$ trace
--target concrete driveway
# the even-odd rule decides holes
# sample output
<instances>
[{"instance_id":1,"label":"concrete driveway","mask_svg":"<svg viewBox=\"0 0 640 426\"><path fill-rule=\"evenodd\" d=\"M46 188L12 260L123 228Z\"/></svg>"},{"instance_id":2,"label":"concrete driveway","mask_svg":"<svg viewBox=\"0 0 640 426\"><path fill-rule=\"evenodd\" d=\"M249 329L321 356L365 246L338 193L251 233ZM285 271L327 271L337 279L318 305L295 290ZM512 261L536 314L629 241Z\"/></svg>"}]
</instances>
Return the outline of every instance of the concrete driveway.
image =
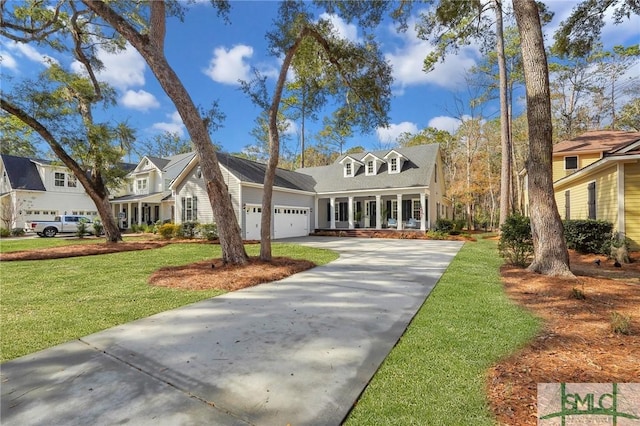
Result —
<instances>
[{"instance_id":1,"label":"concrete driveway","mask_svg":"<svg viewBox=\"0 0 640 426\"><path fill-rule=\"evenodd\" d=\"M210 299L113 328L5 363L1 367L1 418L2 425L198 425L339 425L382 362L400 337L463 243L440 241L310 237L289 240L341 252L338 260L277 282L265 284Z\"/></svg>"}]
</instances>

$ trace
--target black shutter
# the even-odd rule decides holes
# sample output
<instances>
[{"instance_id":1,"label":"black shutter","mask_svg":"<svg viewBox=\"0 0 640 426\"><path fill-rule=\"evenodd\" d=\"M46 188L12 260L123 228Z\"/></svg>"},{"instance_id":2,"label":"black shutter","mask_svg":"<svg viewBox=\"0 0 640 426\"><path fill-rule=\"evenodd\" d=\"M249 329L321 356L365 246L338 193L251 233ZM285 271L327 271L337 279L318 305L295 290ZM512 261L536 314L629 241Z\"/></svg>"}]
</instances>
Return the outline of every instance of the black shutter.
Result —
<instances>
[{"instance_id":1,"label":"black shutter","mask_svg":"<svg viewBox=\"0 0 640 426\"><path fill-rule=\"evenodd\" d=\"M327 220L330 224L331 220L331 203L329 202L327 202Z\"/></svg>"},{"instance_id":2,"label":"black shutter","mask_svg":"<svg viewBox=\"0 0 640 426\"><path fill-rule=\"evenodd\" d=\"M181 197L181 208L182 206L181 213L181 222L185 222L186 220L186 201L185 197Z\"/></svg>"},{"instance_id":3,"label":"black shutter","mask_svg":"<svg viewBox=\"0 0 640 426\"><path fill-rule=\"evenodd\" d=\"M402 220L405 221L412 217L412 204L411 200L403 200L402 203L402 211L403 209L402 216L403 216Z\"/></svg>"},{"instance_id":4,"label":"black shutter","mask_svg":"<svg viewBox=\"0 0 640 426\"><path fill-rule=\"evenodd\" d=\"M195 221L199 220L197 218L197 198L195 195L193 198L192 204L193 202L192 208L193 206L193 220Z\"/></svg>"},{"instance_id":5,"label":"black shutter","mask_svg":"<svg viewBox=\"0 0 640 426\"><path fill-rule=\"evenodd\" d=\"M591 182L588 186L588 209L589 219L596 219L596 184L595 182Z\"/></svg>"},{"instance_id":6,"label":"black shutter","mask_svg":"<svg viewBox=\"0 0 640 426\"><path fill-rule=\"evenodd\" d=\"M392 212L392 202L391 200L387 200L386 203L386 219L387 219L391 218ZM383 219L385 219L384 217Z\"/></svg>"}]
</instances>

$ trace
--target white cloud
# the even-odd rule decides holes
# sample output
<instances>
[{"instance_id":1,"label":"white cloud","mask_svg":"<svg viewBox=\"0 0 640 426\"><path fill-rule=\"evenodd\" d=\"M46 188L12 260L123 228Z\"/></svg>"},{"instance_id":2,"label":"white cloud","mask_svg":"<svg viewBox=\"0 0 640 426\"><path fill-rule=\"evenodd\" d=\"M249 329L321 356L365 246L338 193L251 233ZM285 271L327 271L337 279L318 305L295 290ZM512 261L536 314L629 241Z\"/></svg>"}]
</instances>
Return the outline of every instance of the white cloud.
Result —
<instances>
[{"instance_id":1,"label":"white cloud","mask_svg":"<svg viewBox=\"0 0 640 426\"><path fill-rule=\"evenodd\" d=\"M320 19L328 21L331 23L335 31L340 38L348 40L352 42L358 42L358 31L356 25L347 23L340 17L336 15L324 13L320 15Z\"/></svg>"},{"instance_id":2,"label":"white cloud","mask_svg":"<svg viewBox=\"0 0 640 426\"><path fill-rule=\"evenodd\" d=\"M158 108L160 104L153 94L150 93L143 90L133 91L135 90L127 90L121 98L120 103L125 107L141 111L148 111L149 109Z\"/></svg>"},{"instance_id":3,"label":"white cloud","mask_svg":"<svg viewBox=\"0 0 640 426\"><path fill-rule=\"evenodd\" d=\"M453 117L447 116L439 116L431 119L428 123L428 127L432 127L441 130L447 131L452 134L456 132L461 123L459 119Z\"/></svg>"},{"instance_id":4,"label":"white cloud","mask_svg":"<svg viewBox=\"0 0 640 426\"><path fill-rule=\"evenodd\" d=\"M400 38L402 45L384 56L392 64L395 83L402 90L408 86L415 85L432 84L450 89L456 89L459 85L464 84L464 74L466 70L475 65L479 50L473 46L462 47L457 53L447 55L444 62L437 63L430 73L423 72L424 60L434 49L430 43L418 38L414 23L409 22L409 31L402 33L397 33L393 27L389 27L392 35Z\"/></svg>"},{"instance_id":5,"label":"white cloud","mask_svg":"<svg viewBox=\"0 0 640 426\"><path fill-rule=\"evenodd\" d=\"M54 58L48 55L38 52L35 48L30 45L22 43L15 42L11 42L6 45L10 50L20 53L19 55L28 59L34 62L38 62L48 68L51 64L59 64L59 62Z\"/></svg>"},{"instance_id":6,"label":"white cloud","mask_svg":"<svg viewBox=\"0 0 640 426\"><path fill-rule=\"evenodd\" d=\"M388 128L379 127L376 132L378 139L381 143L395 143L398 137L403 133L409 133L413 134L418 133L418 128L415 123L407 122L402 122L398 124L390 124Z\"/></svg>"},{"instance_id":7,"label":"white cloud","mask_svg":"<svg viewBox=\"0 0 640 426\"><path fill-rule=\"evenodd\" d=\"M15 71L19 68L17 62L13 56L9 53L5 51L0 50L0 67L8 69Z\"/></svg>"},{"instance_id":8,"label":"white cloud","mask_svg":"<svg viewBox=\"0 0 640 426\"><path fill-rule=\"evenodd\" d=\"M112 86L121 90L125 90L131 87L137 87L145 85L145 78L144 74L146 67L146 63L134 47L127 43L124 50L113 53L108 52L98 47L96 55L102 62L105 68L96 74L99 80L107 83ZM74 61L71 65L71 70L76 73L85 75L86 71L80 62Z\"/></svg>"},{"instance_id":9,"label":"white cloud","mask_svg":"<svg viewBox=\"0 0 640 426\"><path fill-rule=\"evenodd\" d=\"M173 134L177 134L179 137L183 137L185 133L184 125L180 116L177 111L167 115L171 121L167 122L162 122L154 123L152 126L153 129L160 130L164 132L168 132Z\"/></svg>"},{"instance_id":10,"label":"white cloud","mask_svg":"<svg viewBox=\"0 0 640 426\"><path fill-rule=\"evenodd\" d=\"M291 120L292 119L286 119L287 127L284 132L285 135L297 135L298 133L298 126L296 122Z\"/></svg>"},{"instance_id":11,"label":"white cloud","mask_svg":"<svg viewBox=\"0 0 640 426\"><path fill-rule=\"evenodd\" d=\"M223 47L214 48L213 56L210 62L209 67L203 72L214 81L225 84L238 85L238 80L250 80L250 67L247 62L253 55L253 47L239 44L228 50Z\"/></svg>"}]
</instances>

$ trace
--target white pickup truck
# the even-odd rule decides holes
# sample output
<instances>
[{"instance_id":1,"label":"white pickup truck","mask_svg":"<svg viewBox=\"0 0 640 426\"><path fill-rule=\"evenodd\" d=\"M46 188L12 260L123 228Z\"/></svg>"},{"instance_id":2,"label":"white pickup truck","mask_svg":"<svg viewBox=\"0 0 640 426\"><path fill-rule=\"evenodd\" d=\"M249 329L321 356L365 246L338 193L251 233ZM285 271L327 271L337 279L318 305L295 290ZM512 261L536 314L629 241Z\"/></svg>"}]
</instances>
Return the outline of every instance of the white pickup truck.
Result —
<instances>
[{"instance_id":1,"label":"white pickup truck","mask_svg":"<svg viewBox=\"0 0 640 426\"><path fill-rule=\"evenodd\" d=\"M53 221L41 221L27 222L25 225L25 231L29 232L33 232L42 237L53 237L59 233L76 233L78 229L78 222L85 222L87 225L87 233L91 234L94 232L92 220L88 217L77 215L62 215L60 216L56 216Z\"/></svg>"}]
</instances>

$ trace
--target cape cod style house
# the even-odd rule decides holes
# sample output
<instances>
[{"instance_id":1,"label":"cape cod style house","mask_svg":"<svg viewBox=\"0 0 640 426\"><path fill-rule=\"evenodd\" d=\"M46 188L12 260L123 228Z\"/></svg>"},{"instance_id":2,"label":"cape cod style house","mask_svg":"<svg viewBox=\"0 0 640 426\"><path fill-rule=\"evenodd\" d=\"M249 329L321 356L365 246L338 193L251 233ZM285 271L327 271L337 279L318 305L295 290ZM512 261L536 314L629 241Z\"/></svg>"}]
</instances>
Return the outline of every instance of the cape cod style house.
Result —
<instances>
[{"instance_id":1,"label":"cape cod style house","mask_svg":"<svg viewBox=\"0 0 640 426\"><path fill-rule=\"evenodd\" d=\"M443 170L439 146L433 144L413 147L344 155L328 166L305 168L294 171L277 169L273 195L274 212L271 232L273 239L307 235L315 229L352 229L358 227L376 229L388 227L427 230L441 217L450 217L449 201L445 197ZM265 165L218 152L220 166L231 197L232 202L244 239L260 239L260 218ZM213 216L198 166L198 160L195 156L176 178L171 186L175 198L176 221L197 220L202 223L212 222Z\"/></svg>"}]
</instances>

